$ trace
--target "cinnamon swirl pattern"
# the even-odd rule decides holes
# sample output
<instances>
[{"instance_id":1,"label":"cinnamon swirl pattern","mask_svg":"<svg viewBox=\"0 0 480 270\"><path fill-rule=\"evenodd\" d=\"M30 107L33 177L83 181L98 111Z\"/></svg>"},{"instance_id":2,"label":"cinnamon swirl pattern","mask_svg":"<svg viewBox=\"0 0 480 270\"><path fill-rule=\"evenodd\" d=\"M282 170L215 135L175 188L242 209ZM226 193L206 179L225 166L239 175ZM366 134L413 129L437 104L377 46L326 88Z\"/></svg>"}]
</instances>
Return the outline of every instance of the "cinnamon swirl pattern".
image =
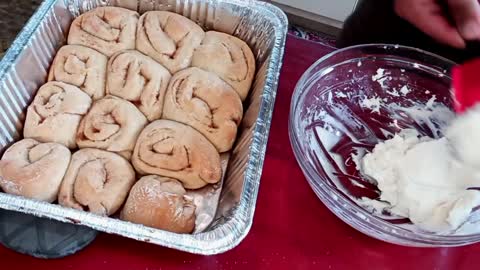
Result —
<instances>
[{"instance_id":1,"label":"cinnamon swirl pattern","mask_svg":"<svg viewBox=\"0 0 480 270\"><path fill-rule=\"evenodd\" d=\"M201 133L216 147L219 152L225 152L231 149L236 137L238 125L239 125L243 114L242 102L234 89L213 73L196 68L190 68L179 72L173 76L166 95L164 107L164 118L180 122L191 126Z\"/></svg>"},{"instance_id":2,"label":"cinnamon swirl pattern","mask_svg":"<svg viewBox=\"0 0 480 270\"><path fill-rule=\"evenodd\" d=\"M165 93L171 77L170 73L161 65L152 59L137 51L122 51L112 56L108 63L107 82L107 93L124 99L130 101L137 106L140 111L146 116L149 122L160 118L162 114Z\"/></svg>"},{"instance_id":3,"label":"cinnamon swirl pattern","mask_svg":"<svg viewBox=\"0 0 480 270\"><path fill-rule=\"evenodd\" d=\"M62 144L72 149L76 147L76 133L82 117L88 112L92 102L90 97L85 93L75 86L59 82L49 82L42 86L38 91L32 103L28 108L24 129L24 138L32 138L41 142L53 142Z\"/></svg>"},{"instance_id":4,"label":"cinnamon swirl pattern","mask_svg":"<svg viewBox=\"0 0 480 270\"><path fill-rule=\"evenodd\" d=\"M77 134L76 142L80 148L96 148L118 153L129 159L134 148L136 139L143 128L147 123L145 116L131 103L118 97L110 96L106 97L94 103L88 113L81 121Z\"/></svg>"},{"instance_id":5,"label":"cinnamon swirl pattern","mask_svg":"<svg viewBox=\"0 0 480 270\"><path fill-rule=\"evenodd\" d=\"M232 86L240 96L242 100L245 100L251 87L255 72L255 58L249 46L243 41L233 36L215 31L211 31L206 33L205 37L200 46L194 51L192 62L192 66L197 67L215 73Z\"/></svg>"},{"instance_id":6,"label":"cinnamon swirl pattern","mask_svg":"<svg viewBox=\"0 0 480 270\"><path fill-rule=\"evenodd\" d=\"M68 44L72 44L83 45L94 49L102 53L108 57L119 51L123 50L134 49L135 47L136 26L138 21L138 13L127 9L116 7L107 6L97 8L83 14L74 20L70 28L68 39Z\"/></svg>"},{"instance_id":7,"label":"cinnamon swirl pattern","mask_svg":"<svg viewBox=\"0 0 480 270\"><path fill-rule=\"evenodd\" d=\"M156 60L164 66L173 74L190 66L194 49L199 46L205 34L202 28L187 18L177 14L164 11L151 11L145 13L140 17L137 29L137 35L136 48L140 51Z\"/></svg>"},{"instance_id":8,"label":"cinnamon swirl pattern","mask_svg":"<svg viewBox=\"0 0 480 270\"><path fill-rule=\"evenodd\" d=\"M59 203L64 206L81 210L85 210L96 214L110 216L120 208L128 194L129 191L135 181L135 174L134 170L128 161L122 157L114 153L96 149L81 149L72 155L72 159L64 178L59 195Z\"/></svg>"},{"instance_id":9,"label":"cinnamon swirl pattern","mask_svg":"<svg viewBox=\"0 0 480 270\"><path fill-rule=\"evenodd\" d=\"M56 56L50 69L48 80L51 81L59 81L71 84L77 86L95 100L102 98L105 94L105 81L107 62L107 57L92 49L83 46L75 45L68 45L61 47Z\"/></svg>"},{"instance_id":10,"label":"cinnamon swirl pattern","mask_svg":"<svg viewBox=\"0 0 480 270\"><path fill-rule=\"evenodd\" d=\"M186 191L180 182L174 179L153 175L149 175L141 178L132 188L121 214L121 219L128 221L145 225L151 227L178 233L190 233L194 230L196 217L195 214L196 207L191 198L186 197Z\"/></svg>"},{"instance_id":11,"label":"cinnamon swirl pattern","mask_svg":"<svg viewBox=\"0 0 480 270\"><path fill-rule=\"evenodd\" d=\"M71 155L69 149L62 145L55 143L41 143L33 139L24 139L12 145L4 154L0 162L0 187L7 193L18 195L42 201L52 202L56 200L62 180L65 174L70 161Z\"/></svg>"},{"instance_id":12,"label":"cinnamon swirl pattern","mask_svg":"<svg viewBox=\"0 0 480 270\"><path fill-rule=\"evenodd\" d=\"M182 182L185 188L190 189L197 189L211 183L216 183L220 181L222 172L219 154L215 148L201 133L190 127L180 123L168 120L157 120L148 125L142 132L138 138L132 158L132 162L138 173L147 174L160 175L177 179Z\"/></svg>"}]
</instances>

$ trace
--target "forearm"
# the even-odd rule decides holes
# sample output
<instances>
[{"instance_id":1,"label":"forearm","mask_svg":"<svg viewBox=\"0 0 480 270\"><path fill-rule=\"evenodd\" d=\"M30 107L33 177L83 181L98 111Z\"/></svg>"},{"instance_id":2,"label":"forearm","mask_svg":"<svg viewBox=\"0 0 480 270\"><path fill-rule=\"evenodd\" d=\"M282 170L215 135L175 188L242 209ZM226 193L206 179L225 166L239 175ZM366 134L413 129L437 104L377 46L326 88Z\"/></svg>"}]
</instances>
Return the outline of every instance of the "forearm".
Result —
<instances>
[{"instance_id":1,"label":"forearm","mask_svg":"<svg viewBox=\"0 0 480 270\"><path fill-rule=\"evenodd\" d=\"M394 8L394 0L362 0L353 14L347 20L344 25L344 28L337 42L337 46L344 47L361 44L376 43L398 44L420 48L446 57L458 62L460 62L473 57L463 50L453 48L447 45L440 43L421 31L415 26L398 16Z\"/></svg>"}]
</instances>

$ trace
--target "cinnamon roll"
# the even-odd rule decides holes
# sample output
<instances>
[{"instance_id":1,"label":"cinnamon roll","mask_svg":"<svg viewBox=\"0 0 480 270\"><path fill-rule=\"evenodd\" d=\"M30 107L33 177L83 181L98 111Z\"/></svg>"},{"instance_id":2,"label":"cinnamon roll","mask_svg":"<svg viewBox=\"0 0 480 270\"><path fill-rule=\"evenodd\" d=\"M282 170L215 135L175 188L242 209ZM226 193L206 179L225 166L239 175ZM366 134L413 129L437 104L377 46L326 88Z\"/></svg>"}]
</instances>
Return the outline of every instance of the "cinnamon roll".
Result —
<instances>
[{"instance_id":1,"label":"cinnamon roll","mask_svg":"<svg viewBox=\"0 0 480 270\"><path fill-rule=\"evenodd\" d=\"M67 45L60 48L56 55L50 70L48 78L49 81L59 81L71 84L77 86L95 100L102 98L105 94L105 87L107 60L107 57L92 49L83 46L75 45Z\"/></svg>"},{"instance_id":2,"label":"cinnamon roll","mask_svg":"<svg viewBox=\"0 0 480 270\"><path fill-rule=\"evenodd\" d=\"M7 193L18 195L42 201L52 202L56 200L62 180L65 174L70 161L71 155L70 150L61 144L53 143L41 143L33 139L23 139L7 149L0 161L0 187Z\"/></svg>"},{"instance_id":3,"label":"cinnamon roll","mask_svg":"<svg viewBox=\"0 0 480 270\"><path fill-rule=\"evenodd\" d=\"M118 97L110 96L106 97L94 103L88 113L81 121L77 134L76 142L80 148L97 148L113 152L116 152L129 159L134 148L136 139L145 125L147 124L147 120L143 114L131 103Z\"/></svg>"},{"instance_id":4,"label":"cinnamon roll","mask_svg":"<svg viewBox=\"0 0 480 270\"><path fill-rule=\"evenodd\" d=\"M160 118L162 114L165 93L171 77L170 73L161 65L152 59L137 51L121 51L111 57L108 64L107 81L107 93L113 95L120 97L129 101L136 105L141 112L146 116L149 122Z\"/></svg>"},{"instance_id":5,"label":"cinnamon roll","mask_svg":"<svg viewBox=\"0 0 480 270\"><path fill-rule=\"evenodd\" d=\"M195 213L196 207L191 198L186 197L186 191L180 182L174 179L153 175L149 175L141 178L132 188L121 214L121 219L128 221L145 225L151 227L178 233L191 233L195 227Z\"/></svg>"},{"instance_id":6,"label":"cinnamon roll","mask_svg":"<svg viewBox=\"0 0 480 270\"><path fill-rule=\"evenodd\" d=\"M33 101L27 110L27 114L24 129L24 138L32 138L41 142L53 142L62 144L72 149L77 147L76 142L76 133L82 117L88 112L92 102L90 97L85 93L75 86L59 82L48 82L39 89Z\"/></svg>"},{"instance_id":7,"label":"cinnamon roll","mask_svg":"<svg viewBox=\"0 0 480 270\"><path fill-rule=\"evenodd\" d=\"M136 27L138 20L138 13L130 10L118 7L107 6L105 7L99 7L83 14L74 20L71 25L68 37L68 44L72 44L83 45L94 49L108 56L110 56L119 51L135 48Z\"/></svg>"},{"instance_id":8,"label":"cinnamon roll","mask_svg":"<svg viewBox=\"0 0 480 270\"><path fill-rule=\"evenodd\" d=\"M215 73L232 86L240 96L242 100L245 100L250 90L255 73L255 58L249 46L243 41L233 36L219 32L211 31L206 33L205 37L200 46L194 51L192 62L192 66L197 67Z\"/></svg>"},{"instance_id":9,"label":"cinnamon roll","mask_svg":"<svg viewBox=\"0 0 480 270\"><path fill-rule=\"evenodd\" d=\"M148 125L142 132L137 141L132 158L132 163L138 172L145 175L148 174L160 175L177 179L182 182L185 188L190 189L198 189L210 183L216 183L220 181L222 173L219 154L211 143L200 133L194 129L184 124L168 120L157 120Z\"/></svg>"},{"instance_id":10,"label":"cinnamon roll","mask_svg":"<svg viewBox=\"0 0 480 270\"><path fill-rule=\"evenodd\" d=\"M197 24L185 17L171 12L161 11L148 11L140 17L137 29L137 34L136 49L151 57L163 65L173 74L180 70L184 69L190 66L193 52L196 47L200 45L205 33Z\"/></svg>"},{"instance_id":11,"label":"cinnamon roll","mask_svg":"<svg viewBox=\"0 0 480 270\"><path fill-rule=\"evenodd\" d=\"M239 97L232 87L227 84L215 74L196 68L189 68L174 75L169 86L165 99L163 118L180 122L191 126L204 135L216 147L219 152L225 152L231 149L236 137L237 132L237 128L240 123L243 112L242 103Z\"/></svg>"},{"instance_id":12,"label":"cinnamon roll","mask_svg":"<svg viewBox=\"0 0 480 270\"><path fill-rule=\"evenodd\" d=\"M129 191L135 181L135 171L127 160L117 154L97 149L87 149L81 149L72 155L72 159L64 178L58 198L61 205L80 210L85 210L96 214L110 216L120 208L128 194Z\"/></svg>"}]
</instances>

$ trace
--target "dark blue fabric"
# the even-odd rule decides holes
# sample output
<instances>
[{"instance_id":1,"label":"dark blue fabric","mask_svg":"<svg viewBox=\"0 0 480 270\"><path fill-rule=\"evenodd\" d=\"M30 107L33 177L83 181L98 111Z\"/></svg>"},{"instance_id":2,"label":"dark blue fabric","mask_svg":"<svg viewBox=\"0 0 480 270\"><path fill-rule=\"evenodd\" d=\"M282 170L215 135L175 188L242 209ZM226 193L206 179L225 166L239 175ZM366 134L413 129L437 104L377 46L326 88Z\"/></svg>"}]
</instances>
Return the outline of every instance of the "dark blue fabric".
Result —
<instances>
[{"instance_id":1,"label":"dark blue fabric","mask_svg":"<svg viewBox=\"0 0 480 270\"><path fill-rule=\"evenodd\" d=\"M70 255L84 248L94 240L98 232L83 226L64 223L45 218L41 218L12 211L0 210L0 243L9 248L18 252L40 258L58 258Z\"/></svg>"}]
</instances>

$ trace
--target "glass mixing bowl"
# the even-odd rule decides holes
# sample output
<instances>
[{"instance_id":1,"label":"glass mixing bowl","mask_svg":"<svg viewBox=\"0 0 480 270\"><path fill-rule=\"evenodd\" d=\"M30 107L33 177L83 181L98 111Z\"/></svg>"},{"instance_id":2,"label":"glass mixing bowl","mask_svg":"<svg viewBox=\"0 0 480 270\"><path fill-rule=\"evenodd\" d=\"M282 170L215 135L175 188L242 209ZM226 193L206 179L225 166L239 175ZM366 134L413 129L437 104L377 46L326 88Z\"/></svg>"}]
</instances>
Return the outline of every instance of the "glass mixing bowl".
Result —
<instances>
[{"instance_id":1,"label":"glass mixing bowl","mask_svg":"<svg viewBox=\"0 0 480 270\"><path fill-rule=\"evenodd\" d=\"M415 129L421 134L436 138L441 137L443 129L454 117L450 87L451 79L449 72L454 63L446 59L418 49L394 45L373 44L352 47L336 51L320 59L307 70L298 83L292 98L289 122L289 134L296 158L312 188L323 203L336 215L345 222L361 232L378 239L392 243L409 246L460 246L480 241L480 233L473 233L465 226L455 232L444 234L438 234L420 230L404 217L393 216L365 203L365 198L375 199L379 197L379 192L373 181L362 175L359 160L379 142L387 139L404 129ZM480 221L480 215L474 212L470 219L470 224Z\"/></svg>"}]
</instances>

